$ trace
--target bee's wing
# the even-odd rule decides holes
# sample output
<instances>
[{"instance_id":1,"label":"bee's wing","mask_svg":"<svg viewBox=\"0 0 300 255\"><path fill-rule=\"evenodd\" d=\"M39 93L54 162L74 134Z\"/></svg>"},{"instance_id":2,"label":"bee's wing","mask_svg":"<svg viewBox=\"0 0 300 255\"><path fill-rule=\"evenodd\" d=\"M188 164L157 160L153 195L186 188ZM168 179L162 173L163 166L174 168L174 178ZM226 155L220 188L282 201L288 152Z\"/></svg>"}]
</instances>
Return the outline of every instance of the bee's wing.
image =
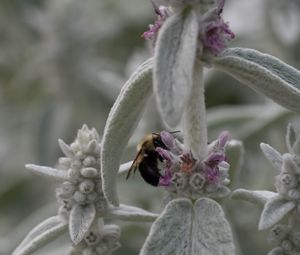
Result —
<instances>
[{"instance_id":1,"label":"bee's wing","mask_svg":"<svg viewBox=\"0 0 300 255\"><path fill-rule=\"evenodd\" d=\"M132 171L135 173L136 169L137 171L138 166L137 162L139 158L143 152L142 148L141 150L139 150L134 160L133 161L133 162L127 174L126 179L127 180L129 178Z\"/></svg>"}]
</instances>

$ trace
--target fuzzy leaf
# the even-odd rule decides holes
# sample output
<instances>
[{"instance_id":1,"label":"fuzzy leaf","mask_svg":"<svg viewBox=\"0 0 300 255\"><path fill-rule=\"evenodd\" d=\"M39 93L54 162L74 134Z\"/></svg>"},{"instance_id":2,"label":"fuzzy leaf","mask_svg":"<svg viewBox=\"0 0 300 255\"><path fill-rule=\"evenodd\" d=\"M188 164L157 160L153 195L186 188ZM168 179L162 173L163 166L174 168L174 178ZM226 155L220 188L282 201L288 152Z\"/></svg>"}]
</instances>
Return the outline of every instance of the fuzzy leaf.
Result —
<instances>
[{"instance_id":1,"label":"fuzzy leaf","mask_svg":"<svg viewBox=\"0 0 300 255\"><path fill-rule=\"evenodd\" d=\"M297 137L296 131L295 130L291 124L289 124L287 129L286 142L289 152L292 152L293 151L293 147L296 141Z\"/></svg>"},{"instance_id":2,"label":"fuzzy leaf","mask_svg":"<svg viewBox=\"0 0 300 255\"><path fill-rule=\"evenodd\" d=\"M193 70L197 47L198 27L197 17L191 8L186 8L167 19L160 31L156 47L153 78L154 82L154 88L159 108L164 121L171 127L176 126L180 120L185 106L190 93L193 81Z\"/></svg>"},{"instance_id":3,"label":"fuzzy leaf","mask_svg":"<svg viewBox=\"0 0 300 255\"><path fill-rule=\"evenodd\" d=\"M240 170L243 164L244 160L244 153L245 155L244 147L242 142L238 140L230 140L227 144L225 148L225 153L229 163L230 167L229 171L230 187L233 187L238 180Z\"/></svg>"},{"instance_id":4,"label":"fuzzy leaf","mask_svg":"<svg viewBox=\"0 0 300 255\"><path fill-rule=\"evenodd\" d=\"M106 197L113 205L118 206L119 202L116 188L116 180L122 155L130 136L136 127L148 99L152 92L152 59L149 59L140 66L136 70L125 84L122 89L109 114L104 131L101 154L101 164L103 184L104 193Z\"/></svg>"},{"instance_id":5,"label":"fuzzy leaf","mask_svg":"<svg viewBox=\"0 0 300 255\"><path fill-rule=\"evenodd\" d=\"M208 198L202 198L197 200L194 206L195 213L195 217L194 221L192 225L192 234L193 242L191 255L197 255L199 254L204 255L234 255L234 245L233 238L230 226L225 217L222 207L216 202Z\"/></svg>"},{"instance_id":6,"label":"fuzzy leaf","mask_svg":"<svg viewBox=\"0 0 300 255\"><path fill-rule=\"evenodd\" d=\"M220 56L214 59L214 66L227 73L246 85L270 98L279 104L295 112L300 113L300 72L287 64L276 58L267 54L264 54L256 50L240 48L229 48L223 52Z\"/></svg>"},{"instance_id":7,"label":"fuzzy leaf","mask_svg":"<svg viewBox=\"0 0 300 255\"><path fill-rule=\"evenodd\" d=\"M238 189L234 191L233 190L232 197L234 199L239 199L247 201L256 204L264 206L266 202L276 196L277 196L277 193L268 191L263 191L265 190L259 191L255 191L243 189Z\"/></svg>"},{"instance_id":8,"label":"fuzzy leaf","mask_svg":"<svg viewBox=\"0 0 300 255\"><path fill-rule=\"evenodd\" d=\"M109 214L106 216L113 219L116 219L128 221L132 221L151 222L155 220L159 215L142 209L137 207L121 204L117 207L112 207Z\"/></svg>"},{"instance_id":9,"label":"fuzzy leaf","mask_svg":"<svg viewBox=\"0 0 300 255\"><path fill-rule=\"evenodd\" d=\"M271 199L271 200L267 201L264 207L259 223L259 230L263 230L268 228L279 222L283 217L295 207L295 203L291 201L289 201L285 199L280 196L276 196Z\"/></svg>"},{"instance_id":10,"label":"fuzzy leaf","mask_svg":"<svg viewBox=\"0 0 300 255\"><path fill-rule=\"evenodd\" d=\"M65 232L67 228L67 222L62 218L58 216L54 216L49 218L42 222L29 232L25 238L20 244L13 252L12 255L28 255L32 254L32 253L45 245Z\"/></svg>"},{"instance_id":11,"label":"fuzzy leaf","mask_svg":"<svg viewBox=\"0 0 300 255\"><path fill-rule=\"evenodd\" d=\"M191 255L190 251L191 241L191 233L192 211L192 206L191 202L187 199L177 199L170 202L159 217L153 224L149 234L139 255Z\"/></svg>"},{"instance_id":12,"label":"fuzzy leaf","mask_svg":"<svg viewBox=\"0 0 300 255\"><path fill-rule=\"evenodd\" d=\"M265 156L270 162L280 173L282 165L283 164L283 160L282 156L279 152L269 145L261 142L260 147Z\"/></svg>"},{"instance_id":13,"label":"fuzzy leaf","mask_svg":"<svg viewBox=\"0 0 300 255\"><path fill-rule=\"evenodd\" d=\"M62 170L59 170L54 168L42 166L31 164L26 164L25 167L36 174L40 175L56 180L61 181L68 180L67 172Z\"/></svg>"},{"instance_id":14,"label":"fuzzy leaf","mask_svg":"<svg viewBox=\"0 0 300 255\"><path fill-rule=\"evenodd\" d=\"M285 253L281 247L275 247L277 248L273 248L267 255L284 255Z\"/></svg>"},{"instance_id":15,"label":"fuzzy leaf","mask_svg":"<svg viewBox=\"0 0 300 255\"><path fill-rule=\"evenodd\" d=\"M70 215L69 224L69 229L70 235L72 242L76 245L82 240L94 221L96 215L96 211L94 206L93 204L83 205L75 204L72 208Z\"/></svg>"}]
</instances>

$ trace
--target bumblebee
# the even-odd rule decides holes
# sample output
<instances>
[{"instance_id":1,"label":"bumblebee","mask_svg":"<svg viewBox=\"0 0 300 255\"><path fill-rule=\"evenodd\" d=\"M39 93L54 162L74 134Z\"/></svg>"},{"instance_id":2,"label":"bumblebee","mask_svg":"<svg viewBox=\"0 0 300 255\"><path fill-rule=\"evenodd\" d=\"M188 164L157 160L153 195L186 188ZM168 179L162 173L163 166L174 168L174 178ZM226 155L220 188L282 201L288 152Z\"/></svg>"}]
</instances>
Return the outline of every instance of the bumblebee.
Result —
<instances>
[{"instance_id":1,"label":"bumblebee","mask_svg":"<svg viewBox=\"0 0 300 255\"><path fill-rule=\"evenodd\" d=\"M140 142L137 146L137 154L131 166L127 175L126 179L128 179L132 171L134 172L138 169L143 179L149 184L153 186L158 186L159 180L161 176L158 166L159 161L162 162L163 160L162 158L156 150L157 147L160 147L164 149L167 149L161 138L160 134L153 133L145 136Z\"/></svg>"}]
</instances>

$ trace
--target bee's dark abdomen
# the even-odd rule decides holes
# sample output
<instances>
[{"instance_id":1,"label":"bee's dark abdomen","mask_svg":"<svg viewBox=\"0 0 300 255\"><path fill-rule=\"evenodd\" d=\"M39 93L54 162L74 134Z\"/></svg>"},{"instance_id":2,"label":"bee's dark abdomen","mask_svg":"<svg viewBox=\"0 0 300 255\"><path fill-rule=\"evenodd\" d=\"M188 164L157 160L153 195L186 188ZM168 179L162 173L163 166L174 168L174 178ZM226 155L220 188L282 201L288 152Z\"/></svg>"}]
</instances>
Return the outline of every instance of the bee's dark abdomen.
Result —
<instances>
[{"instance_id":1,"label":"bee's dark abdomen","mask_svg":"<svg viewBox=\"0 0 300 255\"><path fill-rule=\"evenodd\" d=\"M141 163L140 162L139 169L140 173L143 179L149 184L153 186L158 186L159 180L161 176L161 175L157 166L157 156L155 153L151 153L147 155L146 155Z\"/></svg>"}]
</instances>

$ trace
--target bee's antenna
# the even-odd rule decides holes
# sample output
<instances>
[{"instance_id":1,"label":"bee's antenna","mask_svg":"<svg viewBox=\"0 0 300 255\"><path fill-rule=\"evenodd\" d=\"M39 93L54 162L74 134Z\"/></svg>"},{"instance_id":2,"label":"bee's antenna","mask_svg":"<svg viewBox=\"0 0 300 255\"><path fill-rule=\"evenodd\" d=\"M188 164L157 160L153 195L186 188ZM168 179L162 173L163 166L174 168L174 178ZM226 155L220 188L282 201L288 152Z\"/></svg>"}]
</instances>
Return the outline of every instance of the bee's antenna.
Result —
<instances>
[{"instance_id":1,"label":"bee's antenna","mask_svg":"<svg viewBox=\"0 0 300 255\"><path fill-rule=\"evenodd\" d=\"M177 131L173 131L169 132L172 134L179 133L182 131L178 130Z\"/></svg>"}]
</instances>

